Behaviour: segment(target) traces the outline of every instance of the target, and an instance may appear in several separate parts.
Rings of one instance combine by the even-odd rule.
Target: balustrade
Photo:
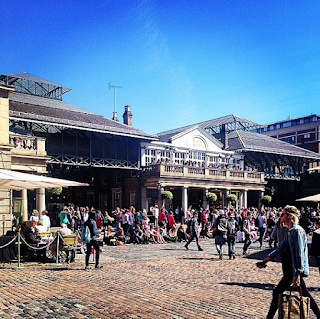
[[[243,182],[247,181],[254,182],[264,182],[264,173],[260,172],[251,172],[247,171],[233,170],[222,168],[212,168],[196,167],[184,165],[158,164],[147,166],[142,168],[142,174],[147,175],[157,175],[161,177],[173,177],[194,178],[198,179],[215,180],[229,180]]]

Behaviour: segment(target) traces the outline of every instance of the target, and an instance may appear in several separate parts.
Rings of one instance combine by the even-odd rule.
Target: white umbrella
[[[316,202],[320,202],[320,194],[315,194],[317,195],[308,196],[303,198],[297,199],[295,200],[298,201],[309,201]]]
[[[320,170],[320,166],[316,166],[318,167],[309,168],[307,171],[311,172],[318,171]]]
[[[64,187],[73,186],[88,186],[88,184],[62,179],[48,177],[44,176],[25,173],[10,170],[0,169],[0,189],[12,189],[16,190],[27,189],[46,188],[50,188],[60,186]]]

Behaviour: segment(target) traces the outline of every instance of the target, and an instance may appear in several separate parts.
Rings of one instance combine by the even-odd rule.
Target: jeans
[[[243,249],[244,254],[246,252],[247,252],[248,249],[252,242],[251,235],[250,235],[246,233],[245,234],[245,241]]]
[[[89,266],[89,260],[91,252],[92,247],[93,247],[96,253],[95,265],[97,266],[99,264],[99,260],[100,248],[99,243],[95,240],[91,240],[90,242],[86,244],[87,248],[86,255],[85,264],[86,262],[86,267]]]
[[[227,238],[228,248],[228,253],[229,257],[231,257],[236,254],[236,249],[235,245],[236,241],[235,237],[229,237]]]
[[[225,242],[225,237],[224,239],[223,235],[216,235],[215,238],[215,243],[217,251],[220,255],[220,252],[222,255],[223,251],[223,246]]]
[[[187,247],[193,240],[195,238],[196,240],[196,242],[199,250],[200,247],[201,249],[199,241],[199,236],[198,234],[193,232],[191,235],[190,239],[185,246]]]
[[[293,276],[292,272],[287,271],[282,278],[277,286],[274,288],[273,293],[273,297],[267,317],[267,319],[271,319],[275,317],[274,316],[278,308],[278,296],[290,287],[291,283],[292,285]],[[318,307],[313,298],[308,291],[304,282],[303,277],[300,276],[300,286],[302,291],[302,295],[310,298],[310,308],[311,308],[318,319],[320,318],[320,312]]]
[[[259,238],[260,246],[262,246],[264,241],[266,228],[264,227],[259,227]]]

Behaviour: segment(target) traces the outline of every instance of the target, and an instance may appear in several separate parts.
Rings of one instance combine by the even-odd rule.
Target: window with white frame
[[[148,165],[154,164],[156,161],[156,150],[152,149],[146,149],[145,152],[145,164]]]
[[[185,155],[187,154],[180,152],[176,152],[175,154],[174,152],[175,162],[177,164],[182,164],[184,163]]]

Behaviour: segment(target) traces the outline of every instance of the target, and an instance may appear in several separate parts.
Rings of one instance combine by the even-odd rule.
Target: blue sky
[[[266,0],[261,1],[219,0],[116,0],[104,1],[60,0],[50,1],[46,0],[18,1],[1,2],[3,16],[0,34],[1,49],[0,70],[2,74],[24,71],[71,88],[71,92],[64,94],[65,101],[111,118],[113,110],[113,90],[108,90],[108,82],[123,88],[117,90],[117,112],[121,122],[125,104],[130,104],[133,115],[133,126],[151,133],[155,133],[230,114],[234,114],[263,124],[313,113],[319,114],[320,86],[320,1]]]

